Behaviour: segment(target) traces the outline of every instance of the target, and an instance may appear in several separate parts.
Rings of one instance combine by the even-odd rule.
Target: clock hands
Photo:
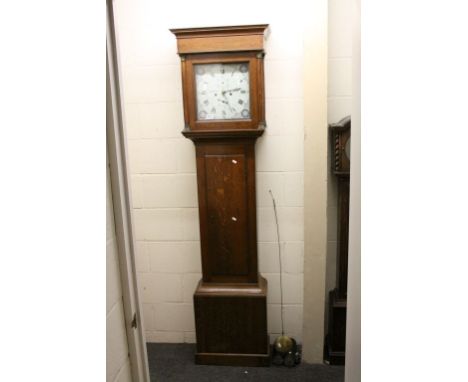
[[[234,88],[236,89],[223,90],[222,93],[223,97],[226,93],[229,93],[239,91],[242,89],[240,88]]]
[[[231,112],[236,112],[237,110],[230,104],[229,100],[225,94],[225,91],[223,91],[222,94],[225,99],[225,101],[221,99],[217,99],[228,106],[231,110]]]

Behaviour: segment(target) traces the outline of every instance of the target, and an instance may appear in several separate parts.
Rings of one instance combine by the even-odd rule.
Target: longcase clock
[[[347,298],[348,260],[349,216],[350,169],[351,124],[351,118],[348,116],[338,122],[329,126],[331,135],[332,151],[334,155],[332,159],[332,170],[338,181],[338,214],[337,219],[338,223],[337,258],[336,288],[329,292],[329,301],[328,332],[325,346],[326,352],[325,356],[329,360],[330,364],[344,364],[345,360],[346,324]]]
[[[269,340],[267,332],[267,281],[258,273],[256,213],[255,172],[255,141],[263,134],[265,127],[264,68],[264,32],[268,25],[251,25],[245,26],[175,29],[170,30],[177,38],[178,53],[181,59],[182,81],[185,127],[182,134],[194,142],[196,149],[196,158],[202,265],[203,276],[194,292],[194,301],[197,347],[195,358],[196,363],[226,365],[261,366],[269,364]]]

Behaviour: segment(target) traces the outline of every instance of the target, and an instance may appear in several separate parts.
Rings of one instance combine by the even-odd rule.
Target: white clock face
[[[249,68],[248,63],[221,63],[217,64],[194,64],[196,88],[197,120],[215,120],[246,119],[250,119],[250,107]]]

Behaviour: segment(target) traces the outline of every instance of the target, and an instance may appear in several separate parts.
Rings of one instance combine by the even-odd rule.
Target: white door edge
[[[113,0],[107,0],[106,25],[106,64],[107,101],[110,105],[107,114],[107,141],[113,199],[115,224],[118,247],[119,259],[127,336],[133,382],[150,382],[146,347],[141,314],[141,307],[138,292],[135,259],[135,245],[132,222],[132,216],[129,180],[127,165],[127,155],[120,81],[119,80],[119,67],[117,38],[114,23]],[[136,329],[132,324],[136,313]]]
[[[345,382],[361,382],[361,376],[361,251],[361,135],[361,59],[361,41],[360,22],[361,0],[353,0],[353,42],[352,63],[353,67],[352,82],[352,132],[351,153],[349,219],[348,268],[347,320],[346,325]]]

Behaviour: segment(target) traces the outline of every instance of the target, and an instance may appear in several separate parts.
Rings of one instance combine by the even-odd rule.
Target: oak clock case
[[[181,59],[181,68],[185,126],[181,133],[195,143],[196,158],[202,265],[203,276],[194,292],[194,303],[197,346],[194,362],[201,364],[252,366],[269,366],[269,339],[267,331],[267,281],[258,273],[255,180],[255,142],[263,133],[265,126],[264,107],[263,42],[266,25],[250,25],[224,27],[171,29],[177,39],[178,53]]]
[[[338,224],[337,259],[336,270],[337,268],[336,283],[336,288],[329,292],[328,333],[326,337],[325,350],[325,357],[330,364],[339,365],[343,365],[345,360],[346,322],[347,300],[348,258],[349,222],[349,195],[351,135],[351,118],[347,116],[337,123],[329,125],[333,155],[332,164],[332,171],[337,178],[338,192],[338,213],[337,220]]]

